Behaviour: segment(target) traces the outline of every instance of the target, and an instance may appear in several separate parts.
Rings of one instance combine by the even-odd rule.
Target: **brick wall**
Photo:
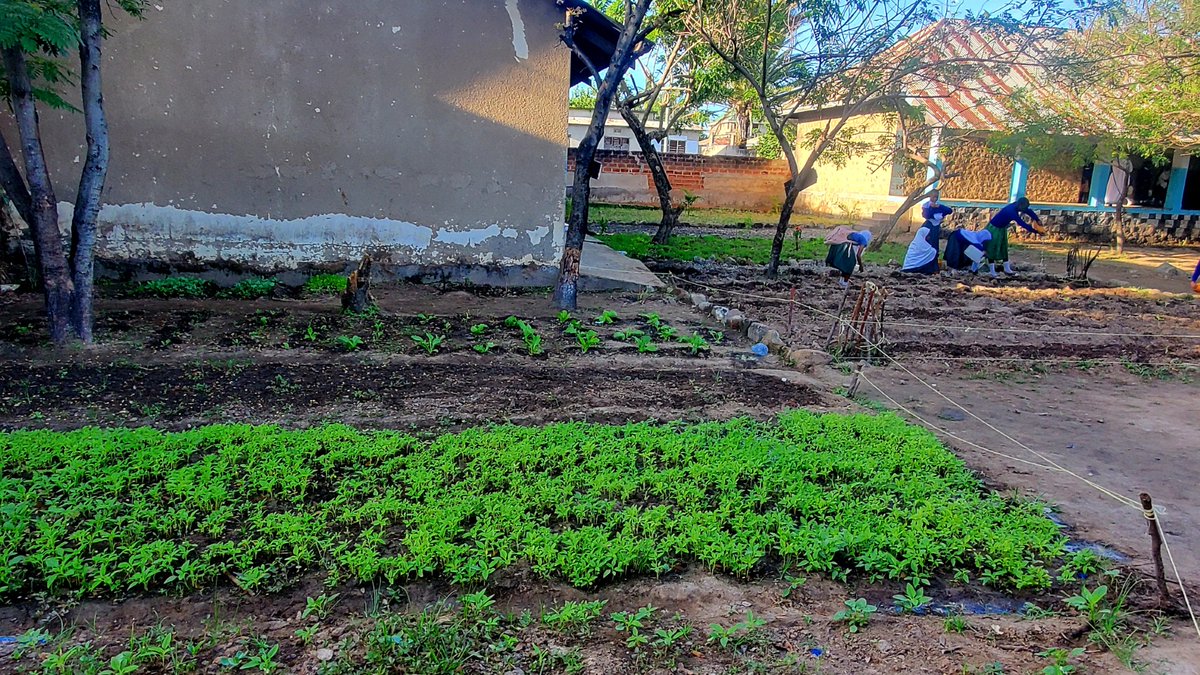
[[[1170,215],[1152,211],[1125,213],[1127,242],[1136,245],[1154,245],[1186,242],[1195,243],[1200,242],[1200,215]],[[1039,207],[1035,204],[1035,210],[1052,236],[1066,239],[1105,242],[1112,241],[1114,213],[1073,209],[1069,207]],[[1001,204],[992,207],[970,206],[955,206],[954,222],[958,226],[970,229],[982,229]],[[1014,227],[1012,234],[1014,238],[1022,238],[1025,232],[1018,227]]]
[[[686,191],[701,196],[696,208],[734,208],[764,210],[777,209],[782,201],[784,182],[790,177],[786,162],[748,157],[663,154],[662,160],[673,189],[673,196],[678,199]],[[658,206],[658,199],[651,174],[641,154],[602,150],[596,152],[596,160],[602,164],[600,176],[592,182],[592,195],[599,202]],[[575,149],[569,149],[567,166],[569,191],[575,164]]]

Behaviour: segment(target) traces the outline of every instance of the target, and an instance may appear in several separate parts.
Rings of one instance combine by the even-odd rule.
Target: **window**
[[[677,153],[682,154],[687,152],[687,143],[686,139],[668,139],[666,146],[666,153]]]
[[[630,143],[628,138],[606,136],[604,139],[604,149],[606,150],[628,152],[630,149]]]

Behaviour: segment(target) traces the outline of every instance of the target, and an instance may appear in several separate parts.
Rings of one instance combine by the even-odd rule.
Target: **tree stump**
[[[342,305],[344,311],[359,313],[368,312],[375,304],[374,298],[370,294],[370,277],[372,262],[368,254],[364,254],[358,269],[349,275],[346,288],[342,295]]]

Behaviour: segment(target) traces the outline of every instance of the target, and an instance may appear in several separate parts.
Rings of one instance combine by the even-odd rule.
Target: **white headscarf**
[[[937,251],[928,241],[929,229],[921,226],[917,231],[916,235],[907,250],[902,269],[907,270],[915,270],[936,259]]]

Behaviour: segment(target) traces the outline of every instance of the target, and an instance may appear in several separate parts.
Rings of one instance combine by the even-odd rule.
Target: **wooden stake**
[[[845,289],[838,309],[837,314],[830,331],[829,335],[825,344],[825,350],[828,351],[838,327],[842,322],[842,318],[845,305],[848,298],[848,294],[850,289],[849,284]]]
[[[1156,584],[1159,592],[1161,605],[1164,609],[1171,604],[1166,584],[1165,573],[1161,550],[1162,540],[1156,517],[1153,508],[1151,496],[1144,492],[1139,495],[1141,503],[1148,525],[1148,529],[1152,544],[1152,555],[1155,567]]]
[[[857,365],[851,382],[848,388],[847,397],[852,398],[856,395],[860,382],[860,377],[864,367],[866,365],[864,361],[860,361]]]

